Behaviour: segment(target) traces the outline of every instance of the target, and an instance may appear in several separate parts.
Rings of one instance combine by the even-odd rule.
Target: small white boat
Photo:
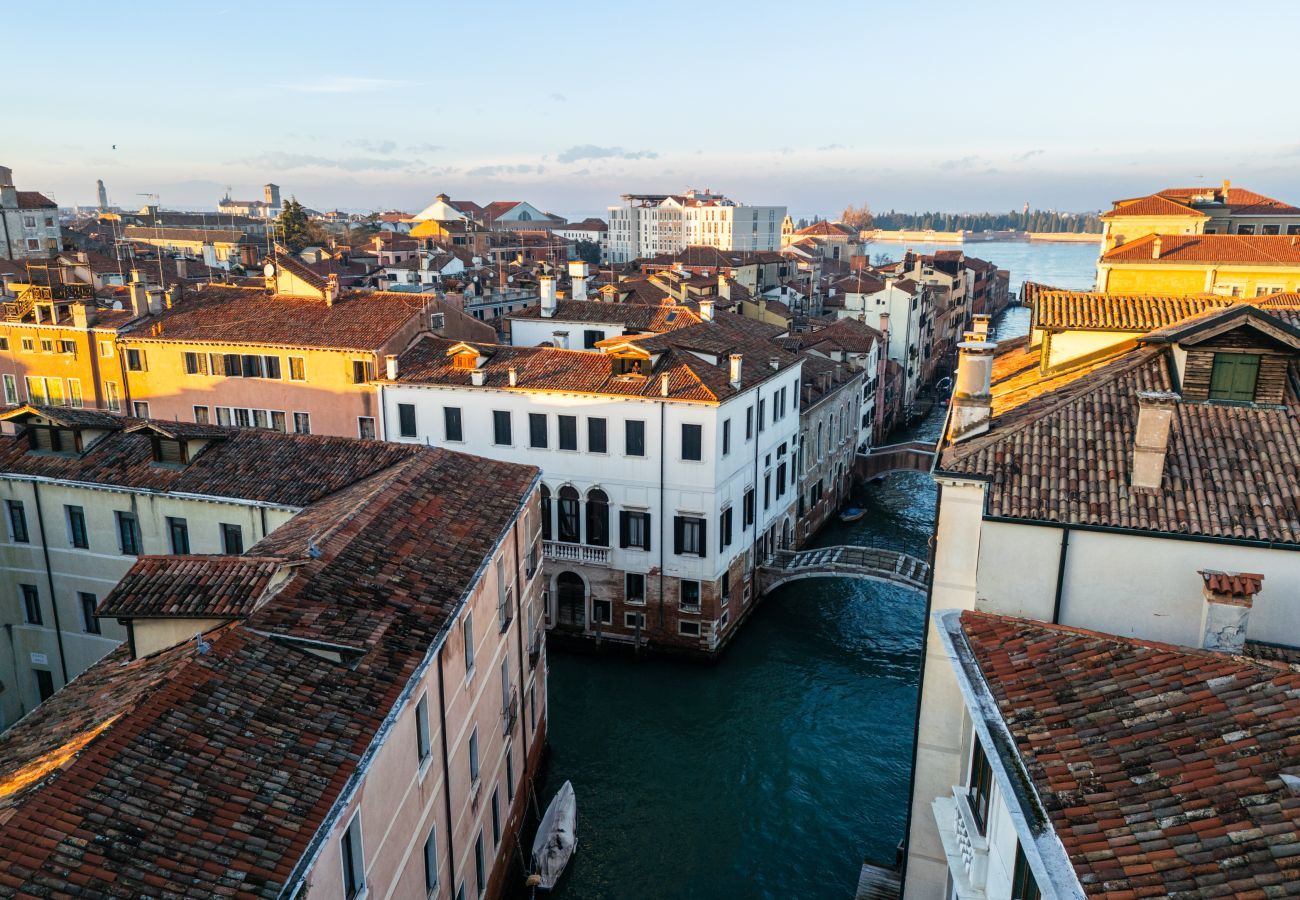
[[[855,507],[850,507],[839,513],[839,519],[841,523],[847,524],[861,520],[866,514],[866,509]]]
[[[571,782],[566,781],[549,804],[539,825],[532,849],[532,874],[528,880],[529,885],[547,891],[552,890],[562,874],[576,846],[576,798]]]

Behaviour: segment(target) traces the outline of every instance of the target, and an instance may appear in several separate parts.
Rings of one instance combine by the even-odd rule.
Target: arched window
[[[594,488],[588,492],[586,502],[586,516],[587,544],[602,547],[609,546],[609,500],[607,494],[598,488]]]
[[[824,423],[819,421],[817,428],[816,449],[816,454],[818,459],[823,458],[823,437]]]
[[[552,539],[552,502],[551,493],[548,487],[543,484],[540,491],[541,501],[542,539],[547,542]]]
[[[581,543],[579,506],[580,502],[578,491],[571,486],[566,486],[561,488],[559,492],[558,527],[558,538],[559,542],[576,543]]]

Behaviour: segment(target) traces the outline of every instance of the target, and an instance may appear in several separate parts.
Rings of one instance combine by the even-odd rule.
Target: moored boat
[[[532,873],[527,881],[530,886],[546,891],[553,889],[564,871],[576,845],[576,798],[571,782],[566,781],[549,804],[539,825],[532,849]]]
[[[841,523],[846,524],[852,523],[861,520],[866,514],[866,509],[855,507],[850,507],[839,513],[839,519]]]

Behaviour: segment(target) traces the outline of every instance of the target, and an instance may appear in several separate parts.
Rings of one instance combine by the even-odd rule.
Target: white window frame
[[[359,807],[353,814],[340,837],[339,843],[341,868],[340,873],[343,883],[343,895],[346,900],[362,900],[368,895],[368,883],[366,878],[364,848]],[[346,853],[348,843],[352,845],[353,855],[352,863],[355,876],[360,877],[355,892],[348,895],[346,876],[348,865]],[[355,836],[345,843],[345,837],[352,832],[355,825]]]
[[[700,622],[692,620],[679,620],[678,625],[678,633],[683,636],[700,637]],[[693,632],[686,629],[693,628]]]

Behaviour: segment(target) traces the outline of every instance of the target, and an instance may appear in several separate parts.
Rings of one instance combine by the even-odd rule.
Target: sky
[[[54,20],[41,4],[12,5],[6,12],[7,43],[40,47],[18,71],[40,88],[9,91],[0,155],[21,190],[41,190],[64,205],[95,203],[95,179],[104,179],[112,204],[134,208],[157,199],[166,209],[212,209],[229,186],[235,198],[258,198],[269,180],[314,209],[418,211],[441,192],[473,201],[524,200],[572,219],[601,214],[624,193],[710,188],[746,203],[786,205],[794,216],[834,216],[849,203],[879,210],[1001,211],[1022,206],[1077,211],[1109,208],[1110,201],[1167,187],[1232,182],[1285,200],[1300,201],[1300,116],[1282,51],[1300,28],[1300,2],[1210,2],[947,2],[912,0],[807,3],[713,2],[570,3],[242,2],[102,4],[71,0]]]

